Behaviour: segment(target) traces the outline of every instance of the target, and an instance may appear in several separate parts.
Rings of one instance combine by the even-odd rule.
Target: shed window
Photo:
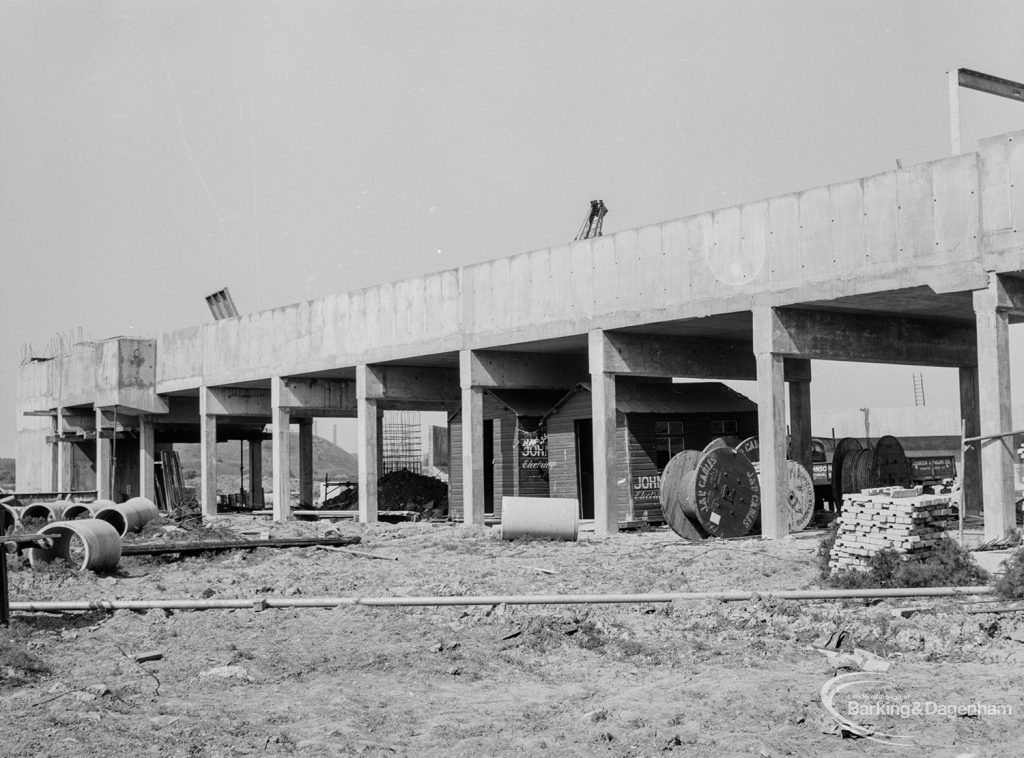
[[[655,426],[655,461],[660,473],[672,457],[685,449],[684,442],[684,426],[682,421],[656,421]]]
[[[725,420],[713,420],[711,423],[711,429],[713,434],[721,436],[738,434],[738,425],[737,420],[727,419]]]

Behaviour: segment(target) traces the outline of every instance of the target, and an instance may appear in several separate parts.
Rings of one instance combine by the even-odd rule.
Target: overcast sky
[[[576,233],[593,197],[609,205],[605,233],[879,172],[949,155],[946,70],[960,66],[1024,80],[1024,2],[599,2],[463,1],[411,2],[63,2],[0,0],[0,456],[13,456],[15,377],[23,342],[41,352],[52,335],[81,327],[86,337],[147,336],[210,320],[203,296],[228,285],[240,310],[250,311],[566,242]],[[812,401],[820,408],[913,404],[912,370],[822,366],[816,370]],[[964,90],[962,108],[965,149],[974,150],[978,138],[1024,128],[1024,105]],[[957,404],[955,371],[926,371],[928,404]]]

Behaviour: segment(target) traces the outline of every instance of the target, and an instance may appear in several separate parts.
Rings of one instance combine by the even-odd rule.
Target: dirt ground
[[[15,756],[266,756],[715,755],[806,756],[1018,754],[1023,740],[1024,614],[967,614],[961,601],[786,602],[763,598],[743,603],[691,602],[667,605],[497,606],[458,608],[371,608],[48,613],[14,613],[10,629],[0,628],[0,754]],[[603,541],[585,533],[578,542],[501,541],[497,529],[428,524],[368,525],[341,523],[335,528],[362,536],[360,550],[389,558],[382,560],[315,548],[254,550],[187,558],[127,557],[114,575],[77,574],[60,565],[35,571],[10,558],[11,601],[30,600],[521,594],[794,589],[816,586],[815,533],[769,543],[754,539],[687,543],[665,530],[623,534]],[[867,649],[889,663],[888,682],[938,703],[981,702],[1011,708],[1013,715],[912,715],[896,725],[913,747],[846,737],[821,703],[821,688],[849,659],[832,660],[813,646],[845,629],[844,650]],[[332,524],[299,522],[276,525],[244,515],[219,520],[216,532],[266,530],[274,536],[317,536]],[[924,606],[908,619],[893,616],[893,608]],[[137,664],[136,654],[160,652],[160,659]],[[151,530],[147,538],[174,538],[174,532]]]

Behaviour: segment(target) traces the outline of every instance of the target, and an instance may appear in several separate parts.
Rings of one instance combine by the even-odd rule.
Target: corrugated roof
[[[758,410],[756,404],[745,396],[718,382],[677,383],[620,379],[616,387],[616,406],[618,410],[627,413],[660,414],[684,414],[726,412],[750,412]],[[590,383],[581,383],[563,397],[547,415],[553,413],[573,395],[582,391],[590,392]]]
[[[535,417],[540,417],[546,414],[566,393],[561,390],[506,389],[494,388],[488,390],[496,399],[507,407],[518,416]]]

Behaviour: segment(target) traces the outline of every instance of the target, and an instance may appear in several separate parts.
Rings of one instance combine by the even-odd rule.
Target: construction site
[[[1024,550],[1021,546],[1024,431],[1013,424],[1010,327],[1024,321],[1024,131],[993,135],[962,151],[957,98],[962,88],[1021,103],[1022,83],[961,67],[948,73],[953,154],[931,161],[630,229],[610,231],[615,205],[595,198],[573,242],[266,309],[240,313],[227,287],[206,296],[212,319],[151,336],[57,337],[46,352],[25,347],[17,373],[15,482],[0,494],[0,741],[9,755],[757,755],[1002,755],[1019,751],[1024,710]],[[923,375],[914,374],[914,407],[882,414],[852,407],[812,423],[815,366],[822,361],[952,370],[958,379],[959,408],[929,414]],[[356,433],[352,456],[315,433],[319,423],[350,424]]]

